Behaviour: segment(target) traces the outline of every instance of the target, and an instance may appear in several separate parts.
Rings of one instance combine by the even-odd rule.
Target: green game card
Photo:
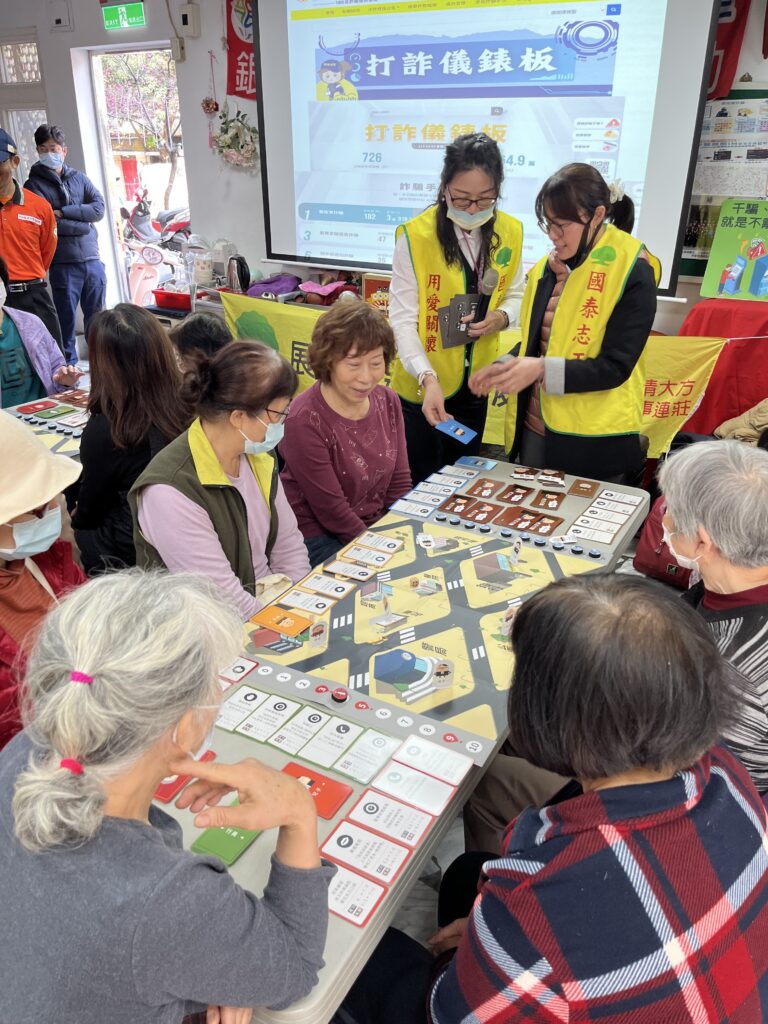
[[[260,834],[260,831],[252,831],[244,830],[233,827],[214,827],[206,830],[198,837],[191,847],[192,852],[218,857],[225,865],[230,866],[238,859]]]
[[[72,406],[58,405],[51,409],[48,409],[35,413],[36,416],[43,419],[54,419],[78,411]]]

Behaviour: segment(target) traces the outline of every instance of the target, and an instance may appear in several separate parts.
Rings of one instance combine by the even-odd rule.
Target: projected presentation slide
[[[500,143],[506,174],[500,206],[524,221],[524,261],[528,267],[550,248],[533,215],[534,197],[547,175],[574,159],[595,165],[609,181],[619,176],[641,213],[667,0],[624,0],[620,4],[579,0],[567,3],[430,0],[372,3],[343,0],[287,0],[287,18],[296,236],[296,253],[308,259],[391,263],[395,227],[435,201],[445,145],[458,135],[482,131]]]

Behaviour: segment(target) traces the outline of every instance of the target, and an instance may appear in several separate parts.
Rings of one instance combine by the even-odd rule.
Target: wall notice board
[[[744,198],[763,199],[768,197],[768,90],[733,90],[726,99],[706,103],[695,169],[694,181],[683,246],[680,274],[703,278],[722,204],[727,198]]]

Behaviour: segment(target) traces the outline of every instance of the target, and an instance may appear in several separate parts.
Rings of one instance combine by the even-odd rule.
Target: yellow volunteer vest
[[[431,207],[422,214],[398,227],[396,235],[405,234],[419,290],[419,314],[418,333],[431,364],[438,375],[444,395],[449,398],[459,390],[464,375],[465,346],[442,349],[437,310],[449,304],[453,296],[468,293],[463,266],[447,266],[436,233],[436,207]],[[503,298],[521,259],[523,229],[520,221],[500,211],[496,211],[495,230],[501,242],[490,263],[499,273],[499,281],[490,299],[489,310],[495,309]],[[490,364],[499,355],[499,333],[479,338],[471,347],[471,372]],[[410,402],[419,402],[418,384],[396,358],[391,375],[391,386],[401,396]]]
[[[648,252],[641,241],[609,224],[596,245],[580,266],[569,275],[556,307],[551,327],[547,356],[575,359],[595,358],[599,353],[610,316],[623,295],[627,280],[641,252],[645,251],[658,285],[661,267],[659,260]],[[548,395],[542,388],[540,395],[542,418],[547,429],[556,433],[590,437],[637,433],[640,427],[643,395],[643,378],[638,362],[629,378],[621,385],[608,391]],[[524,346],[529,339],[533,301],[549,257],[543,257],[529,272],[521,309],[521,327]],[[513,445],[517,415],[517,397],[510,394],[505,419],[505,445],[508,451]]]

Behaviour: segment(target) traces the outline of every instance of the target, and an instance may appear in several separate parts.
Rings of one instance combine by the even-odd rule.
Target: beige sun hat
[[[79,463],[70,458],[52,454],[36,436],[30,428],[12,415],[0,410],[0,524],[5,524],[18,515],[29,512],[45,504],[78,478],[82,469]]]

